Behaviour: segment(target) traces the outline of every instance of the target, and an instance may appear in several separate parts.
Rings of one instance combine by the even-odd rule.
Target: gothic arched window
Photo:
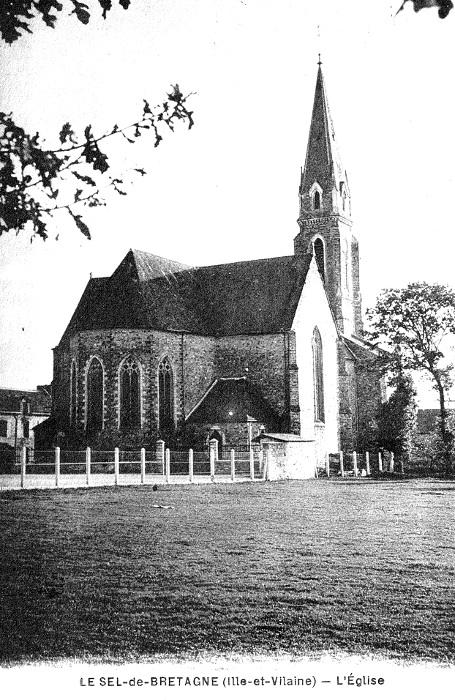
[[[319,210],[321,207],[321,196],[319,191],[317,189],[314,193],[313,200],[313,206],[315,210]]]
[[[87,404],[86,427],[88,433],[93,434],[101,431],[103,427],[103,409],[104,387],[104,371],[101,363],[96,357],[91,360],[87,375],[86,386]]]
[[[70,425],[75,426],[77,419],[77,375],[76,364],[74,360],[71,365],[70,386]]]
[[[174,428],[173,403],[173,378],[172,367],[167,357],[160,362],[158,370],[158,384],[159,391],[158,395],[159,401],[159,427],[162,435],[167,436],[172,433]]]
[[[131,429],[140,427],[141,423],[140,398],[140,369],[138,363],[131,358],[127,358],[122,364],[120,368],[120,429]]]
[[[314,417],[315,421],[324,422],[325,418],[324,411],[324,392],[323,369],[323,364],[322,341],[320,333],[317,327],[314,328],[312,341],[313,363],[313,379],[314,401]]]
[[[325,281],[325,265],[324,246],[323,242],[320,238],[316,238],[313,243],[313,249],[319,272],[323,280]]]

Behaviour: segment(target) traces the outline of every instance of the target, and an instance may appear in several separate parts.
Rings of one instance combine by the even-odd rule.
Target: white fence
[[[393,473],[395,470],[395,457],[393,452],[373,452],[357,453],[356,451],[348,453],[340,452],[336,453],[326,454],[324,466],[318,465],[316,472],[316,477],[359,477],[376,476],[386,473]]]
[[[144,448],[136,451],[122,451],[116,448],[112,451],[97,451],[88,447],[83,451],[74,451],[62,450],[58,447],[51,451],[35,451],[32,456],[28,454],[26,448],[22,449],[20,462],[11,474],[0,475],[0,488],[59,488],[110,485],[137,485],[167,483],[197,483],[249,481],[264,479],[263,452],[251,449],[247,453],[231,449],[228,455],[219,453],[213,448],[203,451],[173,451],[164,448],[164,443],[154,451],[148,451]]]
[[[159,441],[155,450],[122,451],[117,448],[110,451],[93,450],[89,447],[82,451],[62,450],[58,447],[51,451],[29,453],[23,447],[20,463],[15,465],[11,473],[0,474],[0,489],[35,488],[59,488],[101,486],[171,484],[229,482],[262,480],[266,479],[263,453],[261,449],[218,451],[212,443],[209,450],[199,451],[177,451],[166,449],[164,443]],[[323,464],[318,464],[314,474],[318,478],[343,478],[377,476],[387,472],[394,472],[396,468],[394,454],[390,452],[338,453],[327,454]]]

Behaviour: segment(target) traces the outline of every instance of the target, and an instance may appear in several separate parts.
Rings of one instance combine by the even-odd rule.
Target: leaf
[[[448,16],[448,15],[453,8],[453,4],[452,0],[408,0],[404,0],[402,4],[398,10],[396,14],[397,14],[403,10],[406,3],[409,1],[413,2],[413,8],[416,13],[424,9],[435,7],[439,7],[438,13],[439,17],[443,19]]]
[[[68,121],[63,125],[59,135],[60,143],[63,144],[69,139],[73,144],[77,143],[74,132],[71,127]]]
[[[91,239],[91,236],[90,231],[88,227],[83,221],[80,215],[75,215],[69,207],[66,208],[73,219],[77,227],[86,238]]]
[[[83,3],[78,0],[71,0],[74,6],[74,10],[71,14],[76,14],[78,20],[83,24],[87,25],[90,19],[90,14],[88,10],[88,6],[84,3]]]
[[[81,174],[76,171],[72,171],[72,173],[75,177],[79,179],[85,183],[91,186],[96,187],[96,183],[93,179],[88,176],[84,175]]]
[[[111,10],[112,6],[112,4],[111,0],[98,0],[99,3],[103,10],[102,16],[104,20],[105,18],[106,20],[107,12]]]

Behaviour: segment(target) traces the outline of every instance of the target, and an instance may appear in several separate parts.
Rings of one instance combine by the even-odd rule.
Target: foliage
[[[367,314],[372,330],[368,335],[371,341],[386,344],[387,351],[380,352],[380,359],[384,371],[391,371],[396,376],[407,370],[422,371],[429,375],[434,386],[438,393],[440,408],[440,434],[448,457],[453,436],[447,424],[446,393],[453,383],[451,374],[453,366],[445,360],[442,345],[444,340],[455,333],[455,292],[444,285],[422,283],[410,283],[405,289],[387,289],[382,292],[373,309],[368,310]]]
[[[441,19],[445,18],[449,13],[453,7],[453,3],[452,0],[404,0],[402,4],[398,10],[396,14],[397,14],[404,9],[405,4],[409,1],[413,2],[414,11],[418,12],[423,9],[435,7],[438,7],[438,14]]]
[[[70,4],[56,0],[8,0],[4,1],[7,7],[3,7],[0,13],[0,36],[6,43],[11,44],[23,36],[23,32],[32,33],[31,22],[37,18],[41,18],[48,27],[54,28],[58,13],[62,13],[66,9],[73,8],[69,15],[74,15],[81,23],[86,24],[90,21],[91,9],[89,4],[80,0],[69,0]],[[96,0],[95,4],[99,5],[104,19],[112,8],[112,0]],[[118,0],[119,5],[126,9],[131,5],[131,0]]]
[[[11,230],[19,232],[29,227],[33,235],[46,239],[48,235],[48,224],[51,217],[59,210],[65,210],[82,233],[90,239],[90,232],[80,213],[75,213],[74,206],[79,205],[90,207],[105,205],[104,192],[107,188],[112,188],[120,195],[126,195],[123,179],[106,174],[110,167],[106,153],[100,149],[100,143],[108,137],[125,138],[131,145],[146,131],[152,131],[156,148],[163,139],[163,128],[169,128],[172,132],[178,120],[188,124],[189,130],[193,125],[192,113],[186,106],[186,98],[176,84],[163,104],[153,109],[145,99],[139,119],[120,129],[117,124],[100,136],[95,137],[90,124],[85,128],[83,136],[77,136],[68,122],[62,126],[59,136],[60,147],[48,149],[41,143],[39,133],[32,136],[16,124],[11,114],[0,113],[0,235]],[[133,169],[142,176],[146,174],[142,168]]]
[[[408,463],[413,448],[416,429],[417,413],[416,390],[411,376],[403,372],[393,378],[394,391],[386,403],[381,406],[378,418],[378,438],[380,445],[395,453],[398,462]]]

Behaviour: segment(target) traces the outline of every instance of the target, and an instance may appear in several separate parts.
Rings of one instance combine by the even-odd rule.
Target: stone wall
[[[354,284],[353,280],[358,274],[358,254],[353,249],[353,237],[351,231],[351,222],[343,217],[335,215],[320,217],[299,221],[301,232],[294,238],[294,249],[296,255],[303,255],[312,251],[312,244],[315,237],[320,237],[324,241],[325,257],[325,286],[328,298],[340,332],[350,335],[354,330],[354,320],[355,316],[354,303]],[[346,286],[343,258],[343,246],[347,249],[349,260],[349,282]]]
[[[87,374],[92,358],[98,358],[104,370],[104,390],[103,403],[104,411],[103,434],[115,444],[122,444],[122,437],[119,433],[119,369],[123,360],[130,355],[139,364],[141,377],[141,430],[136,431],[138,439],[145,443],[155,438],[159,430],[158,419],[158,367],[161,360],[168,356],[173,370],[174,415],[176,433],[183,434],[186,418],[201,399],[217,377],[245,376],[259,391],[277,413],[285,416],[286,428],[289,421],[289,365],[295,366],[295,342],[289,334],[238,336],[217,339],[178,332],[173,332],[118,329],[80,332],[54,350],[54,399],[53,414],[57,419],[59,429],[77,439],[84,436],[86,426]],[[77,374],[76,400],[77,420],[74,426],[70,426],[71,366],[74,361]],[[228,431],[233,440],[244,440],[243,426],[230,426]],[[298,405],[298,397],[293,402]]]
[[[273,481],[277,480],[300,479],[307,479],[314,478],[316,465],[315,458],[315,447],[313,441],[287,442],[283,441],[277,442],[271,441],[266,438],[261,441],[264,452],[264,460],[266,479]]]
[[[288,382],[286,378],[286,369],[288,361],[287,333],[270,335],[240,335],[221,338],[217,339],[216,350],[216,371],[219,377],[247,377],[276,412],[281,415],[289,412]]]

